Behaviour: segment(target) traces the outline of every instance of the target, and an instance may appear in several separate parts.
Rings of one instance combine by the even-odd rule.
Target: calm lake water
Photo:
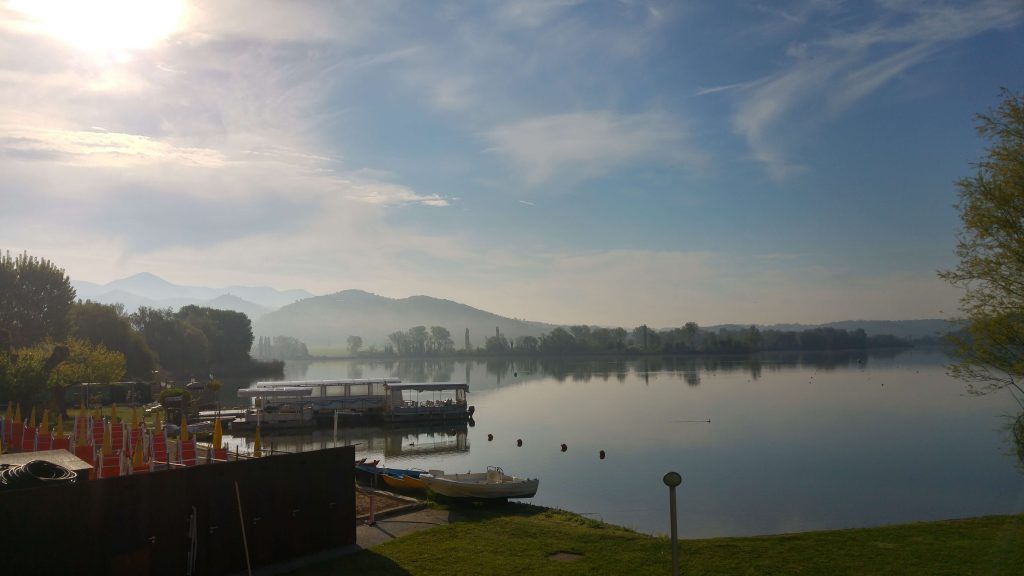
[[[482,471],[488,465],[499,465],[508,473],[540,478],[540,489],[532,503],[569,510],[648,533],[669,533],[668,494],[661,477],[671,469],[684,477],[678,493],[680,535],[684,537],[735,536],[871,526],[899,522],[1024,512],[1024,477],[1013,456],[1007,424],[1015,405],[1008,393],[979,397],[966,396],[963,384],[945,375],[946,357],[939,351],[913,350],[896,354],[768,355],[752,358],[567,359],[524,361],[421,361],[377,363],[338,361],[287,364],[286,379],[318,379],[399,376],[404,382],[463,381],[470,383],[470,403],[476,407],[475,426],[410,429],[357,428],[339,431],[338,444],[355,444],[358,457],[380,458],[387,466]],[[290,452],[334,446],[333,431],[327,428],[296,436],[266,436],[265,443]],[[231,386],[221,391],[224,404],[238,404]],[[251,438],[225,438],[245,448]]]

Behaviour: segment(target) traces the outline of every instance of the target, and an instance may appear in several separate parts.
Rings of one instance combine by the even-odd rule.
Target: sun
[[[9,0],[8,6],[24,15],[28,27],[53,36],[79,50],[97,53],[116,54],[149,48],[178,30],[183,18],[185,0]]]

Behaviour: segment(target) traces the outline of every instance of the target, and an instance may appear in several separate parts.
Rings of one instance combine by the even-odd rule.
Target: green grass
[[[297,576],[348,574],[402,575],[523,574],[581,574],[666,575],[671,573],[671,548],[668,538],[649,536],[556,510],[517,504],[504,507],[453,508],[462,521],[401,537],[370,549],[291,573]],[[1002,516],[851,530],[816,532],[764,537],[685,540],[680,543],[681,574],[822,575],[892,574],[897,575],[1024,575],[1024,516]],[[549,558],[558,551],[579,554],[581,558],[566,562]]]

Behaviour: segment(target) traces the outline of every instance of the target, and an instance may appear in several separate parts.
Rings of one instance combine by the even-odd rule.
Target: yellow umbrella
[[[260,429],[261,428],[257,427],[254,440],[253,453],[253,457],[262,457],[262,449],[261,440]]]
[[[77,431],[77,437],[76,446],[88,446],[88,415],[83,406],[82,412],[76,417],[75,424]]]
[[[180,435],[180,440],[184,442],[189,440],[187,425],[187,419],[184,411],[181,418]]]
[[[34,406],[31,409],[29,419],[26,424],[29,428],[35,425],[36,419],[36,410]]]
[[[138,413],[137,408],[133,408],[132,411],[131,423],[131,427],[133,430],[137,428],[138,428]]]
[[[144,466],[142,438],[142,435],[140,434],[137,439],[135,447],[133,452],[132,463],[132,469],[133,471]]]
[[[222,447],[222,430],[221,423],[219,418],[216,418],[214,424],[212,443],[212,448],[219,451]]]
[[[110,419],[111,417],[111,423],[117,423],[118,418],[117,417],[117,404],[113,402],[112,406],[111,413]]]
[[[48,409],[44,409],[41,422],[39,428],[39,433],[49,433],[49,418]]]
[[[14,421],[15,424],[20,424],[22,423],[22,419],[20,403],[19,402],[16,406]]]
[[[102,411],[101,407],[97,407],[96,410],[94,417],[94,423],[97,422],[102,422],[103,418]]]
[[[104,456],[108,456],[112,455],[112,442],[110,428],[105,426],[104,429],[102,452]]]

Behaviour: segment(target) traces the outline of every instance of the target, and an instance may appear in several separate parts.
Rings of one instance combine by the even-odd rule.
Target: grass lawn
[[[403,575],[552,574],[579,574],[666,575],[671,573],[671,550],[668,538],[652,537],[564,512],[520,504],[501,507],[452,508],[464,521],[415,533],[358,553],[293,572],[296,576],[347,574]],[[799,574],[996,575],[1024,575],[1024,516],[1002,516],[873,528],[760,537],[687,540],[680,543],[681,574],[748,574],[752,575]],[[570,559],[553,559],[560,553],[571,553]]]

